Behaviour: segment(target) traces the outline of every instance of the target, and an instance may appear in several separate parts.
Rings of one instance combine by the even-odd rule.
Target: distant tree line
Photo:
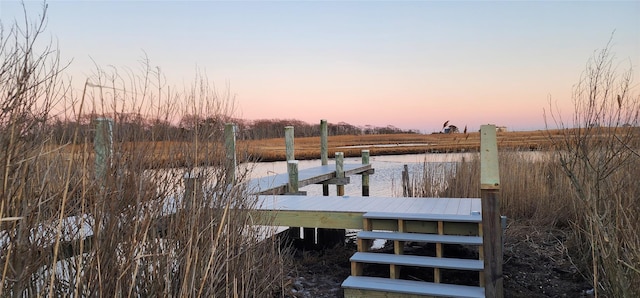
[[[107,117],[114,119],[114,141],[120,142],[143,141],[192,141],[195,135],[204,140],[213,131],[221,131],[226,123],[235,123],[237,127],[237,138],[241,140],[253,140],[283,137],[286,126],[294,126],[295,137],[314,137],[320,135],[320,123],[312,124],[297,119],[270,119],[248,120],[216,116],[185,115],[176,123],[167,119],[147,118],[142,115],[134,113],[118,113]],[[74,134],[77,128],[78,134],[78,142],[92,141],[93,135],[93,130],[95,126],[95,120],[106,116],[95,114],[86,114],[78,120],[72,120],[55,117],[50,118],[45,124],[51,131],[51,138],[60,144],[69,143],[73,140]],[[368,125],[361,127],[349,124],[345,122],[340,122],[336,124],[328,123],[328,135],[361,135],[384,134],[418,134],[418,130],[403,130],[394,126],[379,127]]]

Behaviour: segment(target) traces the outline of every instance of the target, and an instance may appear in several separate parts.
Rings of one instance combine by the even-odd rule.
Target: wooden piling
[[[296,159],[295,158],[294,149],[294,127],[292,126],[286,126],[285,129],[285,137],[286,155],[286,159],[287,161]]]
[[[362,196],[369,196],[369,174],[367,173],[363,173],[362,176]],[[370,151],[365,149],[361,151],[362,159],[362,165],[366,165],[370,163]]]
[[[96,179],[104,182],[108,167],[112,164],[113,148],[113,119],[107,118],[98,118],[96,121],[96,132],[94,138],[94,147],[95,153],[94,170]]]
[[[321,120],[320,125],[320,129],[321,151],[321,165],[328,165],[328,131],[327,120]],[[326,182],[322,187],[323,187],[323,195],[328,197],[329,193],[329,186]]]
[[[226,123],[224,130],[225,144],[226,152],[225,150],[226,162],[226,173],[225,180],[227,185],[231,185],[235,184],[236,170],[237,163],[236,158],[236,135],[235,137],[236,128],[235,124],[231,123]]]
[[[296,160],[288,160],[287,163],[287,171],[289,179],[288,188],[288,193],[291,194],[297,194],[299,191],[299,187],[298,180],[299,182],[298,171],[298,161]]]
[[[503,274],[502,267],[503,263],[502,242],[502,233],[499,203],[500,193],[500,186],[496,132],[496,127],[493,125],[483,125],[481,128],[481,192],[483,240],[485,296],[503,298]]]
[[[336,178],[343,178],[345,177],[344,168],[344,156],[343,152],[336,152],[335,154],[336,170]],[[344,196],[344,185],[338,184],[337,186],[336,184],[337,191],[337,195],[340,196]]]

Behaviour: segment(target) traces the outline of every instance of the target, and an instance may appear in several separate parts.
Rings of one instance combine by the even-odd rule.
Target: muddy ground
[[[587,297],[591,287],[568,256],[566,248],[567,237],[563,230],[546,231],[533,227],[511,224],[506,231],[503,268],[505,297]],[[350,275],[349,257],[357,250],[352,235],[344,246],[323,250],[309,250],[299,249],[295,251],[295,260],[290,271],[284,297],[343,297],[341,282]],[[477,285],[478,273],[452,272],[443,272],[443,282]],[[413,279],[432,280],[432,270],[406,268],[402,272],[403,278]],[[468,258],[478,257],[473,247],[445,247],[444,252],[457,257]],[[407,244],[405,250],[410,254],[430,255],[435,250],[433,246],[421,244]],[[378,266],[370,265],[363,270],[372,276],[388,276],[388,266]],[[392,248],[386,245],[379,250],[390,252]]]

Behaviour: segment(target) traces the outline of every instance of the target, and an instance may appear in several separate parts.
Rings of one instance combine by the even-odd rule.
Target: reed
[[[548,138],[551,143],[551,150],[534,155],[502,150],[499,158],[501,182],[501,211],[513,221],[548,229],[565,228],[571,239],[564,244],[571,259],[577,262],[584,277],[591,281],[595,296],[624,297],[640,297],[640,236],[637,232],[640,228],[640,186],[637,182],[640,172],[640,141],[639,116],[640,98],[632,93],[630,72],[618,73],[608,46],[592,58],[573,94],[575,107],[572,125],[566,124],[558,114],[551,113],[551,117],[558,129],[549,130]],[[435,170],[426,164],[423,176],[414,178],[412,186],[415,196],[468,197],[479,197],[479,160],[475,158],[441,170]]]
[[[116,70],[106,71],[98,67],[94,76],[88,79],[81,94],[75,94],[69,83],[62,80],[64,68],[60,66],[56,49],[50,47],[40,51],[33,47],[44,29],[45,15],[39,22],[27,30],[16,25],[0,37],[0,164],[0,296],[23,297],[56,296],[144,296],[266,297],[281,291],[288,254],[272,236],[273,232],[254,227],[251,212],[256,200],[242,185],[248,172],[237,172],[236,184],[226,185],[224,156],[222,131],[205,125],[189,133],[190,142],[184,142],[184,136],[161,135],[158,143],[145,143],[135,131],[128,129],[122,116],[131,113],[147,115],[155,119],[169,119],[180,113],[201,115],[202,119],[229,116],[233,111],[233,99],[216,93],[204,77],[199,77],[190,89],[175,94],[162,80],[162,74],[153,71],[148,61],[142,63],[140,72],[129,72],[122,78]],[[79,134],[78,125],[67,127],[68,134],[56,139],[50,117],[56,106],[71,122],[80,123],[88,114],[91,122],[97,117],[114,117],[114,150],[106,162],[106,176],[96,175],[94,151],[90,136]],[[184,173],[197,178],[197,186],[185,196]],[[184,108],[177,110],[174,102],[184,102]]]

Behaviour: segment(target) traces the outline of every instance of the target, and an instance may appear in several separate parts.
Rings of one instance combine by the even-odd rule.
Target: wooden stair
[[[466,215],[457,215],[372,212],[363,215],[363,221],[364,230],[357,234],[358,251],[351,258],[351,276],[346,279],[342,285],[345,297],[484,297],[484,285],[483,274],[484,266],[482,246],[481,227],[482,220],[480,214]],[[461,285],[442,283],[441,269],[450,270],[460,270],[478,272],[478,286]],[[443,256],[444,244],[455,244],[479,247],[479,259],[470,259],[448,258]],[[436,248],[436,256],[404,255],[404,242],[434,243]],[[402,279],[401,272],[403,267],[425,268],[425,270],[433,270],[433,281],[421,281]],[[457,223],[478,224],[477,235],[445,235],[445,226]],[[389,265],[389,278],[366,276],[364,264],[382,264]],[[394,242],[394,253],[369,252],[370,245],[375,238]],[[377,221],[395,221],[397,229],[393,231],[373,231]],[[423,231],[407,231],[407,226],[433,226],[434,222],[438,229],[430,233]]]

